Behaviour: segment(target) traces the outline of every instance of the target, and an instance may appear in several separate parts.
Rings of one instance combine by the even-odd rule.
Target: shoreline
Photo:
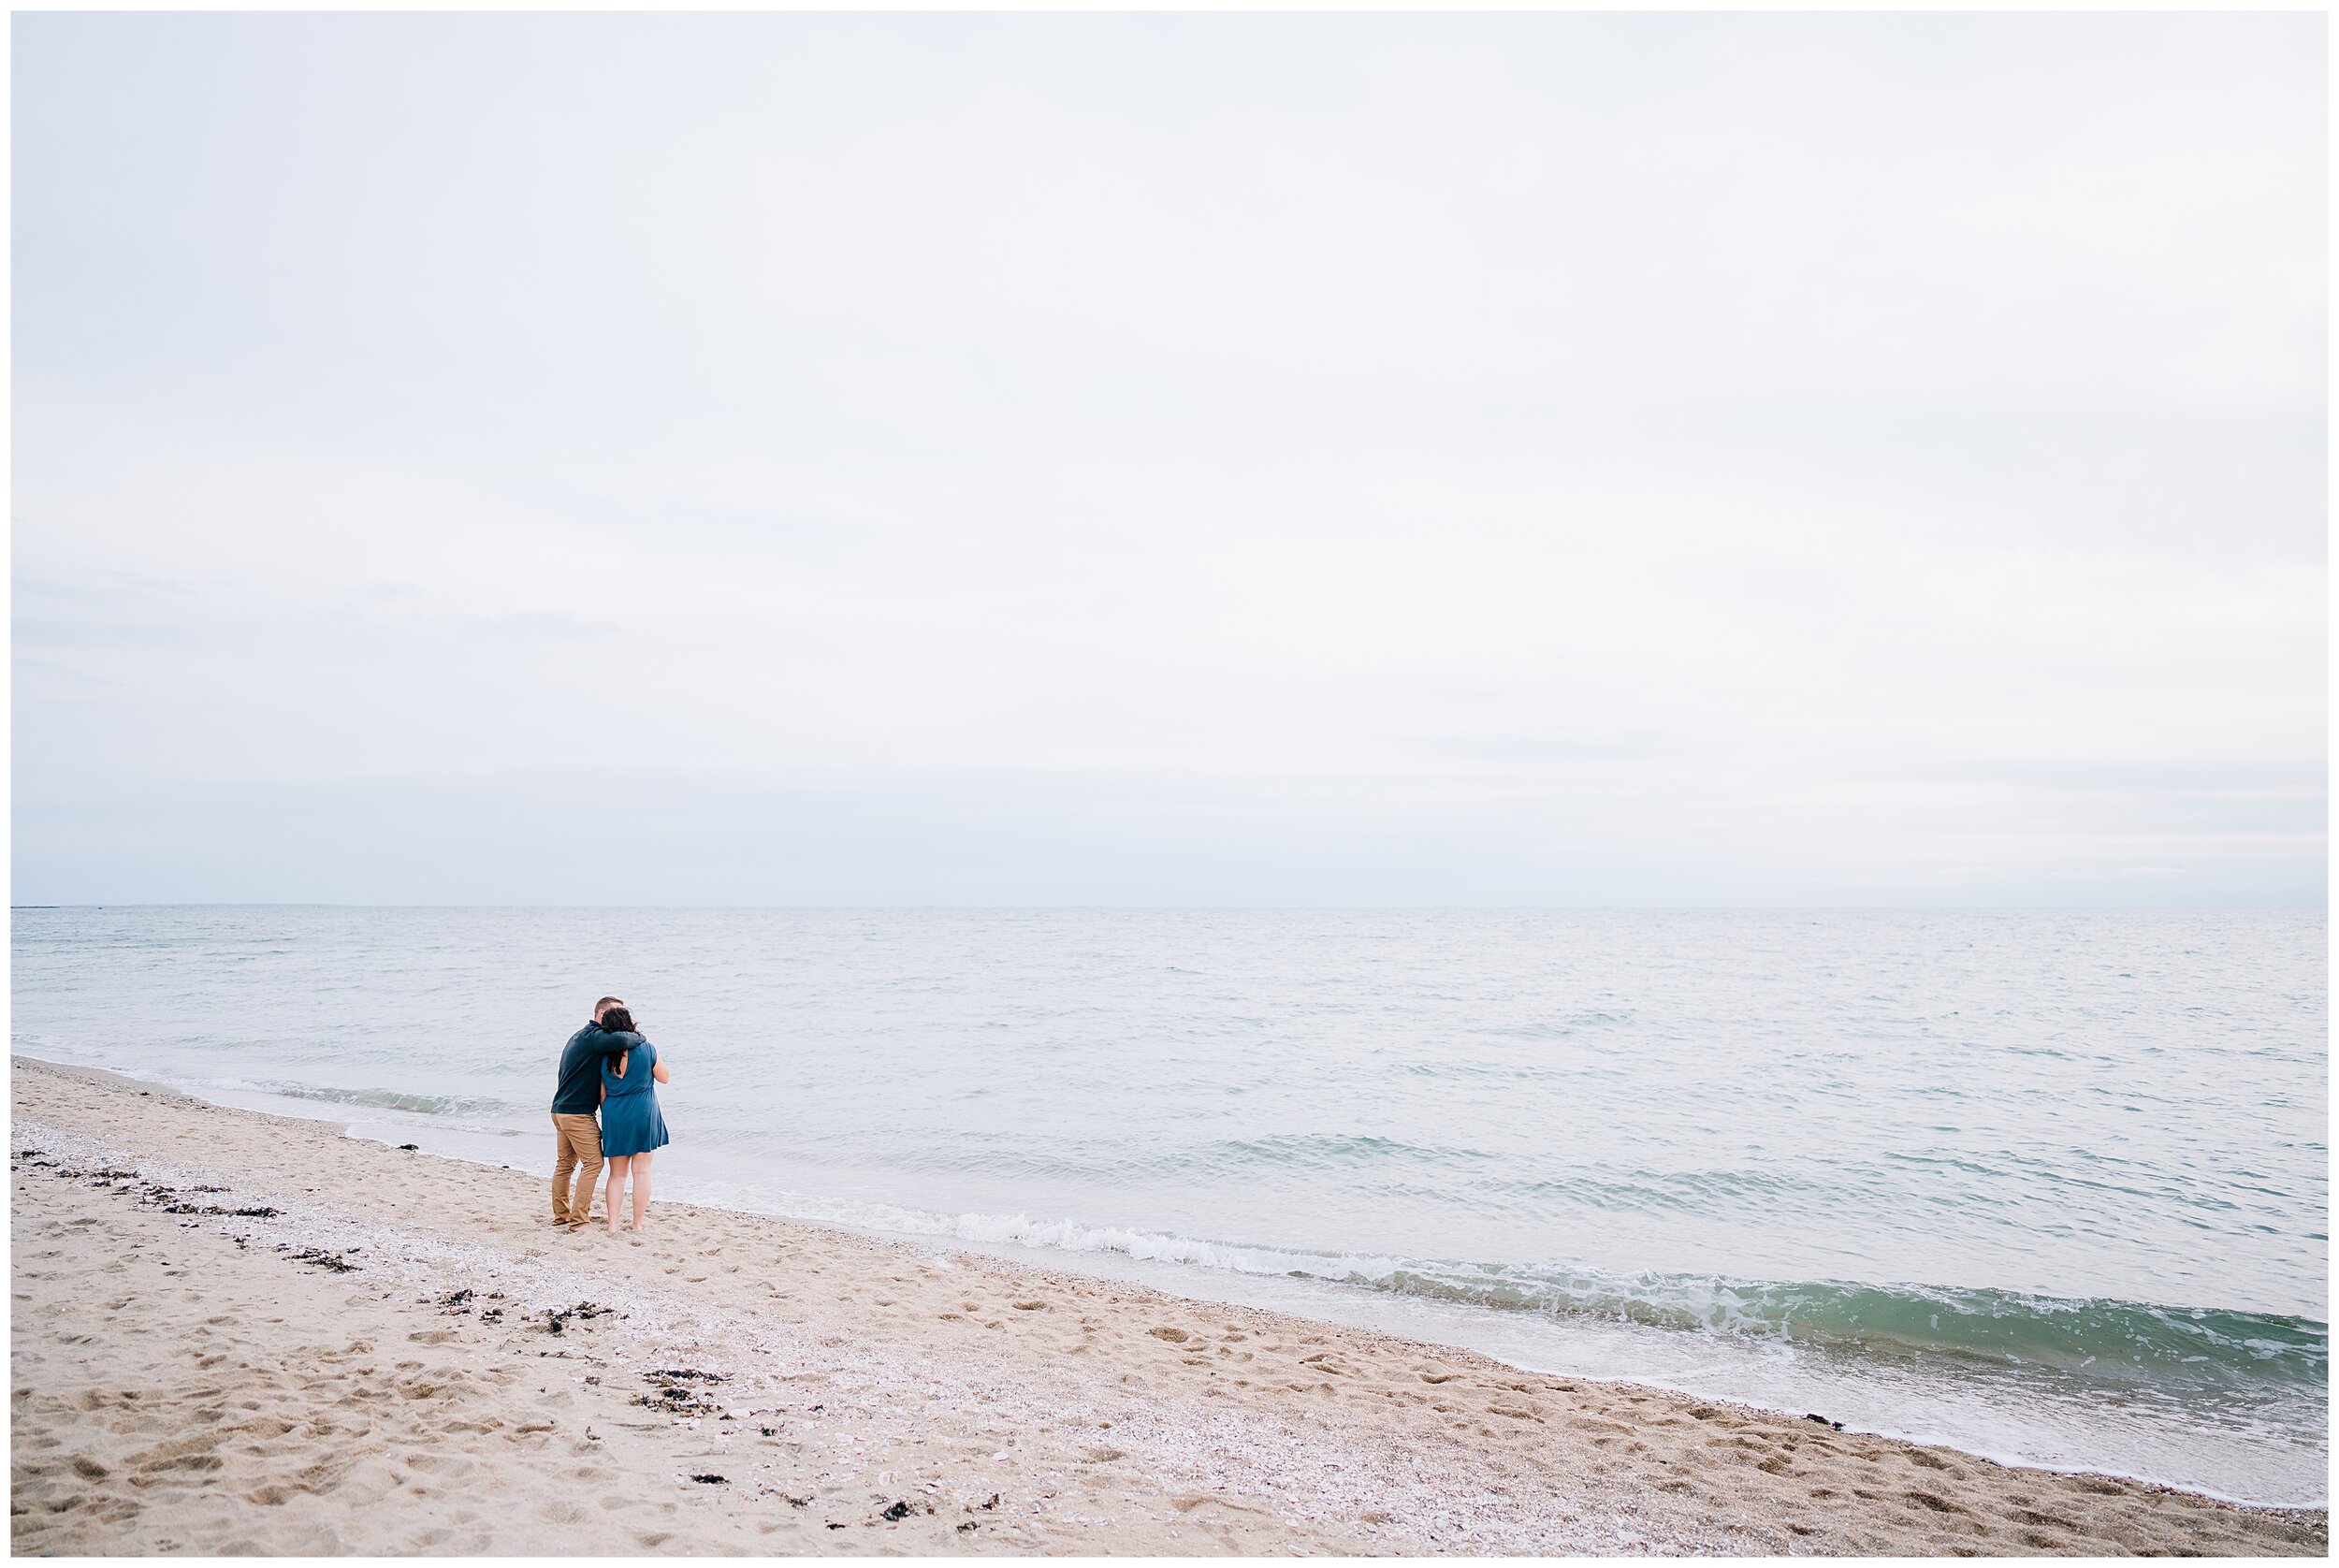
[[[1464,1350],[1009,1259],[944,1241],[914,1244],[811,1223],[661,1200],[644,1238],[554,1235],[540,1178],[447,1156],[418,1182],[411,1155],[324,1121],[219,1108],[117,1073],[13,1058],[15,1161],[17,1550],[313,1550],[455,1551],[520,1550],[1634,1552],[2323,1552],[2326,1510],[2266,1508],[2118,1478],[2029,1469],[1650,1387],[1532,1372]],[[382,1414],[441,1405],[450,1419],[408,1430]],[[437,1488],[430,1459],[472,1479]],[[196,1186],[235,1195],[187,1203]]]
[[[830,1214],[748,1208],[714,1198],[660,1198],[663,1201],[824,1229],[927,1252],[966,1253],[1015,1266],[1074,1274],[1114,1288],[1148,1288],[1174,1298],[1260,1310],[1476,1356],[1525,1376],[1567,1378],[1647,1390],[1791,1418],[1812,1407],[1834,1411],[1823,1390],[1794,1403],[1681,1384],[1631,1372],[1574,1372],[1521,1358],[1482,1334],[1441,1333],[1436,1321],[1411,1321],[1399,1313],[1368,1311],[1336,1299],[1340,1287],[1315,1280],[1326,1299],[1292,1300],[1282,1279],[1213,1268],[1149,1262],[1138,1255],[969,1239],[947,1232],[892,1228]],[[1947,1451],[2011,1470],[2092,1476],[2179,1492],[2238,1507],[2295,1511],[2328,1508],[2327,1498],[2289,1501],[2234,1495],[2186,1480],[2086,1463],[2064,1463],[1978,1445],[1965,1437],[1898,1429],[1853,1418],[1835,1429]],[[365,1106],[290,1097],[284,1108],[212,1098],[161,1079],[144,1079],[112,1068],[53,1061],[19,1052],[14,1058],[53,1071],[105,1083],[173,1095],[216,1109],[329,1127],[345,1139],[384,1147],[400,1147]],[[416,1153],[475,1169],[501,1169],[545,1180],[549,1171],[498,1161],[486,1153],[425,1145]],[[254,1088],[249,1097],[263,1102],[287,1097]]]

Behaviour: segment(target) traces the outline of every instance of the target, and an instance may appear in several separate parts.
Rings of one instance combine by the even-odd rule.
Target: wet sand
[[[19,1553],[1406,1553],[2317,1554],[2328,1550],[2324,1512],[2246,1508],[2117,1479],[2041,1473],[1665,1391],[1519,1372],[1478,1356],[1346,1328],[766,1217],[660,1202],[643,1237],[555,1233],[541,1179],[353,1140],[329,1125],[218,1109],[124,1080],[15,1059],[12,1067],[12,1545]]]

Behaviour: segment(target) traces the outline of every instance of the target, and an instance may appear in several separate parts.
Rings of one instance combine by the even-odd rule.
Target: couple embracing
[[[632,1223],[627,1228],[641,1231],[650,1196],[652,1154],[670,1140],[654,1088],[671,1077],[656,1048],[639,1033],[630,1011],[620,999],[604,995],[595,1006],[593,1020],[571,1038],[561,1054],[552,1113],[557,1143],[552,1186],[553,1224],[576,1232],[589,1226],[594,1186],[606,1157],[608,1177],[604,1204],[609,1233],[616,1234],[629,1174],[632,1181]],[[580,1171],[573,1196],[570,1179]]]

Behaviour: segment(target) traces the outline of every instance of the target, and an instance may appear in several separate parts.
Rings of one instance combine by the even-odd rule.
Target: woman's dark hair
[[[610,1007],[603,1014],[601,1021],[602,1027],[610,1032],[636,1032],[636,1026],[629,1009],[622,1005]]]

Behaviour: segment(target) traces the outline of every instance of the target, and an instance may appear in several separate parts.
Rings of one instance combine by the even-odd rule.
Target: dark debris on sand
[[[728,1380],[723,1376],[695,1368],[652,1370],[643,1374],[650,1390],[634,1398],[633,1403],[661,1413],[679,1416],[701,1416],[720,1414],[720,1407],[696,1384],[718,1385]]]
[[[55,1161],[35,1158],[40,1150],[19,1151],[17,1156],[36,1168],[49,1168],[60,1178],[82,1182],[96,1187],[118,1192],[134,1190],[140,1204],[173,1215],[271,1219],[281,1217],[283,1211],[271,1206],[229,1207],[194,1201],[182,1194],[215,1195],[232,1190],[225,1185],[202,1184],[182,1189],[144,1179],[137,1169],[107,1166],[87,1169],[60,1166]]]
[[[586,1301],[568,1308],[547,1309],[545,1313],[545,1331],[557,1335],[563,1332],[566,1325],[573,1321],[582,1323],[600,1317],[615,1315],[615,1309]]]
[[[181,1202],[164,1206],[162,1212],[167,1213],[228,1217],[269,1218],[280,1217],[282,1211],[269,1205],[229,1209],[215,1205],[201,1205]]]

